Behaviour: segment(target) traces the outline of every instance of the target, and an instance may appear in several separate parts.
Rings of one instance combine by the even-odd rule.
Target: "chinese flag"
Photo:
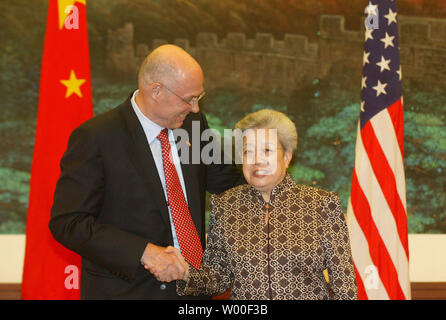
[[[36,133],[31,175],[29,203],[26,232],[26,245],[22,286],[22,299],[79,299],[80,259],[78,255],[62,246],[53,239],[48,226],[55,187],[60,173],[59,162],[67,146],[69,136],[74,128],[93,116],[86,9],[86,0],[49,0],[44,48],[42,60]]]

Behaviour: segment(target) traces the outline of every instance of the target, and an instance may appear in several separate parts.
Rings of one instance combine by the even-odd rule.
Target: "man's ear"
[[[157,100],[161,92],[161,84],[157,83],[152,83],[148,88],[148,90],[150,94],[153,99]]]

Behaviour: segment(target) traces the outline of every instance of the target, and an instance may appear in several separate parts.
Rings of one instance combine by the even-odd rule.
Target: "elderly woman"
[[[210,200],[211,213],[207,247],[199,270],[189,266],[183,280],[177,282],[177,290],[180,295],[219,295],[231,287],[231,299],[357,299],[357,290],[346,224],[338,196],[333,192],[329,192],[312,187],[297,184],[286,171],[297,147],[297,133],[294,123],[282,113],[271,110],[263,110],[249,114],[235,126],[243,132],[243,173],[248,184],[238,186],[219,195],[213,195]],[[322,274],[327,269],[330,282],[330,287]]]

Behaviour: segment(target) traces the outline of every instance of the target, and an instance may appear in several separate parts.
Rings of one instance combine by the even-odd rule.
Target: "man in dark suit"
[[[198,100],[203,96],[203,74],[199,65],[188,53],[176,46],[166,45],[154,50],[142,63],[138,77],[138,89],[121,105],[86,122],[72,132],[66,151],[61,161],[61,174],[56,187],[49,226],[55,240],[82,256],[81,299],[180,299],[175,290],[175,282],[161,283],[147,270],[151,266],[177,275],[183,272],[179,255],[166,253],[165,247],[172,246],[180,250],[186,250],[179,239],[178,226],[173,217],[173,210],[178,203],[173,203],[166,177],[171,178],[171,173],[166,168],[164,151],[159,135],[164,131],[169,140],[172,160],[178,160],[179,156],[172,129],[183,128],[192,138],[192,127],[199,127],[200,133],[208,127],[205,116],[199,112]],[[203,164],[200,159],[199,163],[174,161],[178,179],[177,186],[187,202],[185,211],[191,217],[198,236],[196,253],[205,248],[205,192],[220,193],[244,181],[239,171],[232,164]],[[192,151],[199,144],[198,152],[206,144],[192,140],[186,142]],[[185,239],[193,238],[192,234]]]

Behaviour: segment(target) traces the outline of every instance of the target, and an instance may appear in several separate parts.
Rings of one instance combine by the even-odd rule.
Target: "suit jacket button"
[[[161,290],[165,290],[166,289],[166,285],[165,284],[161,284],[160,287]]]

